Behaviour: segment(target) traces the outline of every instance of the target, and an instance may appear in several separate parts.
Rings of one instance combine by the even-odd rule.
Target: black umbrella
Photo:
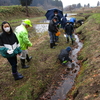
[[[59,20],[60,19],[63,17],[63,12],[61,10],[54,8],[52,9],[48,9],[45,15],[47,19],[48,20],[52,20],[52,18],[56,15],[53,13],[57,12],[57,16]]]

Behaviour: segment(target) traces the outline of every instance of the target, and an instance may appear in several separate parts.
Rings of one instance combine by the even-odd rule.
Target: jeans
[[[69,38],[73,39],[72,33],[71,35],[66,34],[66,38],[71,37]]]
[[[12,67],[12,73],[16,73],[17,71],[17,56],[12,57],[6,59],[8,60],[8,61]]]
[[[55,33],[53,33],[49,31],[50,41],[50,43],[54,43],[55,41]]]

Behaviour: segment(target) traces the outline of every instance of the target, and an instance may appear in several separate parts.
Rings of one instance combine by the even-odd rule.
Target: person
[[[72,18],[74,17],[70,18],[69,22],[73,25],[75,24],[76,20],[76,18]]]
[[[17,54],[20,55],[21,53],[21,51],[19,43],[17,38],[15,34],[14,34],[12,29],[9,23],[5,21],[3,23],[2,21],[1,30],[2,28],[2,33],[0,35],[0,53],[4,58],[8,58],[7,59],[10,64],[12,68],[12,73],[15,80],[18,80],[23,78],[23,77],[19,72],[18,74],[17,67]]]
[[[56,10],[54,10],[54,15],[52,19],[55,17],[57,17],[57,23],[56,23],[58,26],[59,27],[60,22],[61,24],[61,19],[58,14],[58,11]]]
[[[57,19],[56,23],[55,24],[58,29],[60,28],[61,24],[61,19],[58,14],[58,10],[54,10],[54,14],[53,18],[56,17]],[[59,40],[59,36],[56,36],[55,34],[55,42],[58,42]]]
[[[69,43],[69,36],[72,42],[72,46],[74,42],[73,35],[74,29],[72,25],[71,25],[69,21],[67,21],[65,27],[65,32],[67,40],[67,43]]]
[[[63,49],[61,50],[59,56],[58,54],[58,58],[62,64],[63,65],[65,65],[68,61],[73,62],[75,61],[73,60],[69,57],[69,53],[70,54],[72,50],[70,46],[69,46],[67,47],[65,48],[67,49]]]
[[[55,41],[55,34],[56,34],[58,30],[56,24],[55,24],[57,21],[57,17],[54,17],[50,22],[48,28],[50,39],[50,48],[54,48],[52,49],[56,48],[53,46],[56,46]]]
[[[81,26],[82,25],[84,20],[82,19],[79,20],[75,23],[78,24]]]
[[[64,29],[67,21],[67,17],[66,19],[67,15],[66,13],[65,16],[62,17],[61,23],[61,27]]]
[[[22,21],[21,25],[16,27],[15,29],[15,33],[17,37],[21,47],[22,52],[20,58],[21,64],[23,69],[24,68],[29,68],[29,66],[25,64],[25,60],[27,60],[28,62],[32,59],[31,55],[29,58],[28,53],[28,49],[27,51],[28,47],[32,46],[32,44],[29,39],[28,37],[28,33],[27,29],[32,26],[31,23],[32,22],[28,19],[26,19]]]

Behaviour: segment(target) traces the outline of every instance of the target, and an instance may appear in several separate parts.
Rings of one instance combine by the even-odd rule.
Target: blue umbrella
[[[52,20],[52,19],[55,15],[54,13],[55,11],[59,13],[57,15],[59,18],[57,19],[61,19],[63,16],[63,12],[61,10],[54,8],[52,9],[48,9],[45,15],[47,19],[48,20]]]

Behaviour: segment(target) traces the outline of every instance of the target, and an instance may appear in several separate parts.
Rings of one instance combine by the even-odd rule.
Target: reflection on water
[[[43,33],[47,31],[48,29],[48,24],[37,24],[33,25],[34,29],[35,27],[36,33]]]
[[[71,16],[77,15],[77,13],[68,13],[66,18],[68,19],[66,20],[70,20]]]
[[[45,19],[41,21],[39,22],[41,23],[49,23],[50,21],[46,19]]]

